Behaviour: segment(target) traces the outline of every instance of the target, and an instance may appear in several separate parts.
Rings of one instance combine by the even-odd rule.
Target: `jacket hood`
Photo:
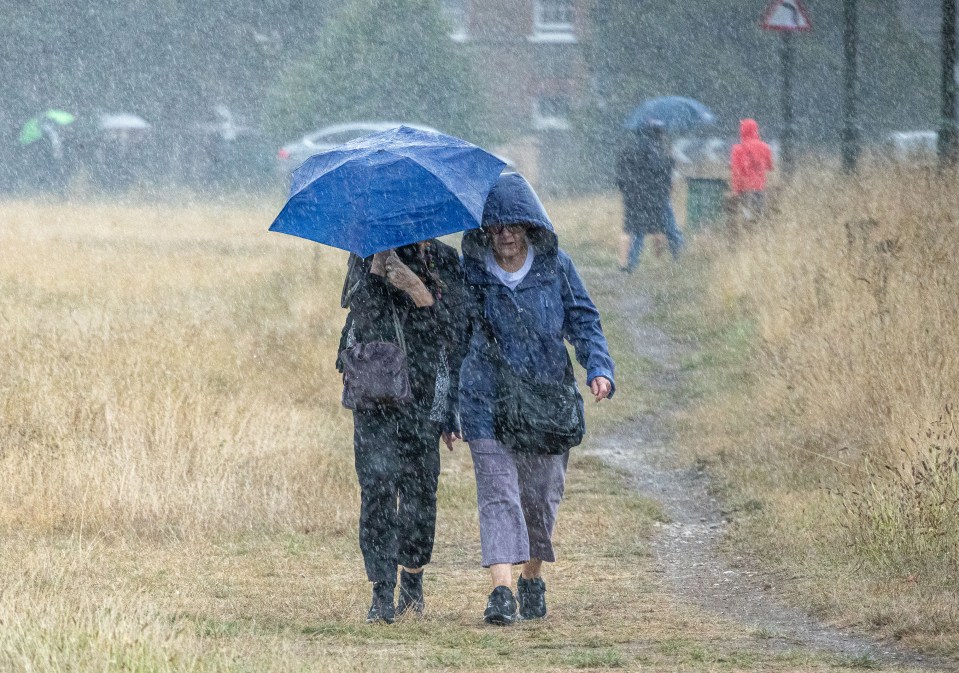
[[[541,254],[555,253],[559,247],[554,228],[541,201],[527,180],[520,173],[511,172],[502,174],[490,192],[485,203],[482,221],[482,227],[525,224],[531,227],[527,234],[529,242]],[[464,234],[462,246],[464,257],[484,261],[486,253],[490,246],[488,235],[481,229],[473,229]]]
[[[741,120],[740,128],[740,138],[742,142],[753,140],[760,140],[759,125],[755,120],[749,118]]]

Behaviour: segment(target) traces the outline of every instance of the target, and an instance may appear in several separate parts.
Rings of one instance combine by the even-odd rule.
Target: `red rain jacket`
[[[733,146],[730,159],[731,166],[732,188],[734,193],[739,194],[746,192],[759,192],[765,189],[767,172],[773,170],[772,154],[769,145],[760,139],[758,123],[752,119],[743,119],[741,123],[740,133],[741,142]]]

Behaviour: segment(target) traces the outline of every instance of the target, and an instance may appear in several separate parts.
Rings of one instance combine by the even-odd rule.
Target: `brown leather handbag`
[[[357,342],[343,350],[340,355],[344,385],[342,403],[348,409],[360,411],[399,406],[410,402],[412,398],[410,385],[406,346],[401,323],[394,305],[392,311],[397,343],[378,341],[366,343]]]

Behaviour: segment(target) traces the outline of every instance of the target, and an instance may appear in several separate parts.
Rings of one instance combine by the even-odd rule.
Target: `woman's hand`
[[[419,308],[431,306],[435,303],[434,298],[420,278],[405,264],[399,258],[394,250],[389,252],[384,261],[386,279],[395,287],[407,293]],[[374,255],[374,265],[376,260]]]
[[[595,397],[596,403],[608,398],[612,390],[612,385],[609,379],[601,376],[597,376],[591,381],[590,386],[591,392]]]
[[[454,443],[459,440],[462,440],[462,435],[457,432],[443,432],[441,436],[443,441],[446,445],[449,451],[453,452],[454,448]]]
[[[382,277],[386,275],[386,270],[385,263],[388,256],[392,251],[386,251],[375,254],[369,272]]]

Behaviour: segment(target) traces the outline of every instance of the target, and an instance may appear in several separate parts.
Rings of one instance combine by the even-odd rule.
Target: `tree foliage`
[[[0,84],[5,94],[0,123],[8,140],[24,119],[51,106],[65,108],[83,117],[100,112],[123,111],[140,114],[158,126],[184,127],[208,118],[214,105],[223,103],[250,122],[257,121],[263,92],[290,58],[315,41],[328,15],[342,0],[204,0],[100,0],[90,3],[71,3],[60,0],[33,0],[29,3],[0,0],[0,13],[5,18],[0,27]]]
[[[352,0],[332,19],[317,44],[283,74],[270,96],[271,125],[279,131],[293,133],[320,125],[355,120],[395,120],[426,124],[456,135],[478,141],[488,140],[490,130],[485,126],[482,88],[468,58],[449,37],[450,29],[435,0]]]

